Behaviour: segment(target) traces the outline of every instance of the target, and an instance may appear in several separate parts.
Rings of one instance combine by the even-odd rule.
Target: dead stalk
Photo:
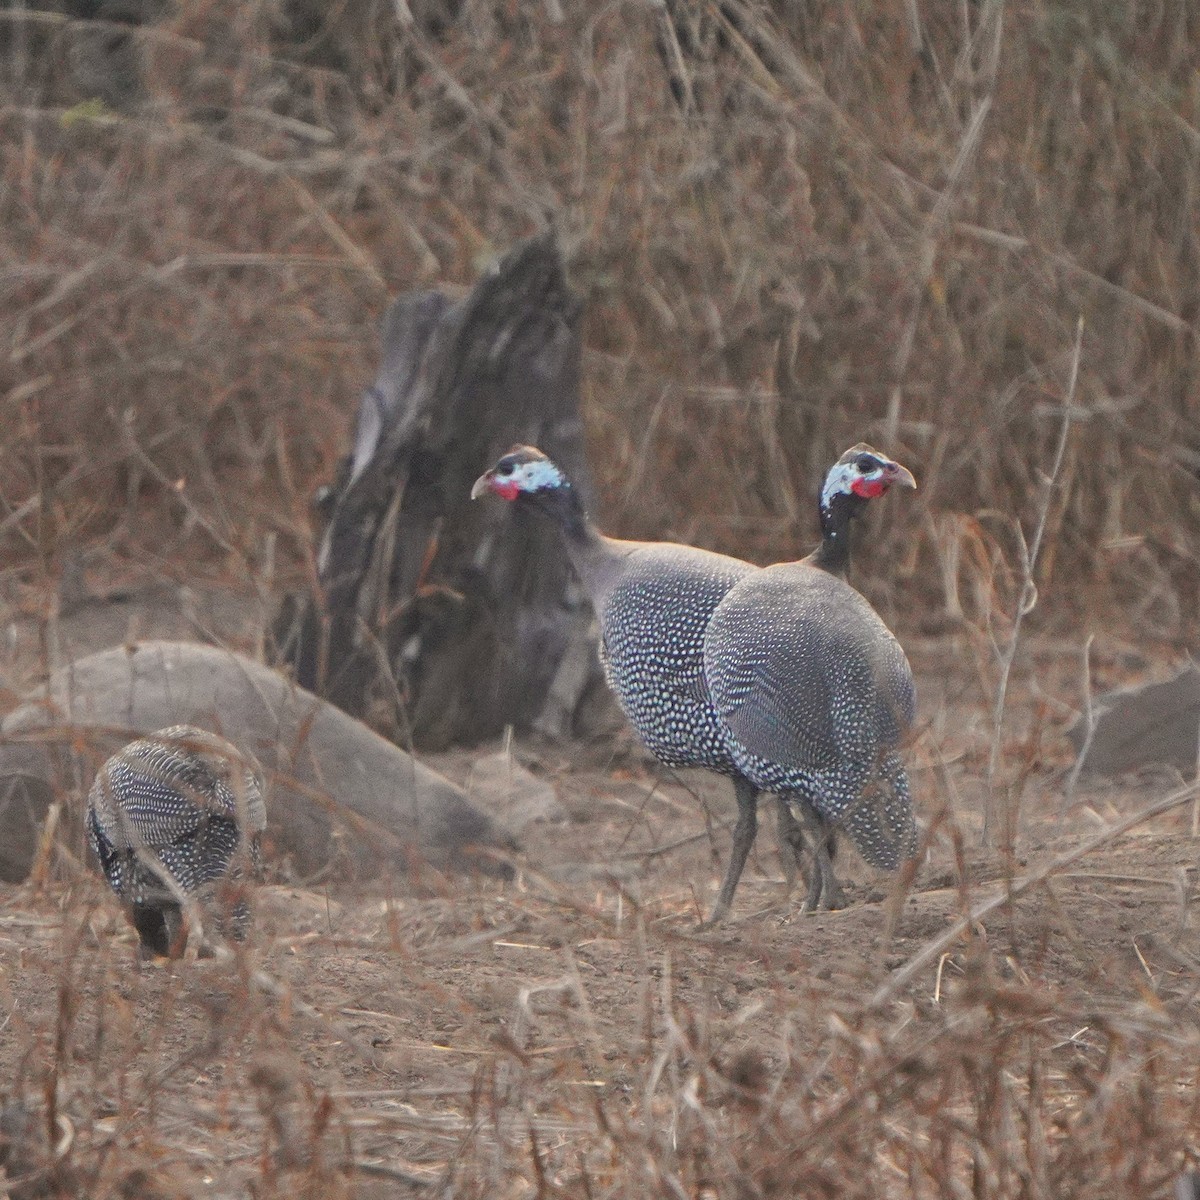
[[[1075,761],[1065,783],[1063,800],[1060,811],[1065,813],[1073,803],[1075,789],[1081,771],[1088,755],[1095,733],[1098,717],[1094,710],[1091,681],[1090,651],[1094,640],[1094,635],[1089,633],[1082,651],[1082,696],[1083,694],[1085,732]]]
[[[1021,878],[1000,894],[976,906],[947,930],[930,941],[873,993],[868,1003],[872,1007],[886,1003],[897,995],[917,974],[951,947],[988,914],[1017,899],[1070,865],[1146,821],[1187,803],[1197,794],[1197,785],[1193,784],[1143,808],[1054,859],[1043,867]]]
[[[1081,360],[1084,321],[1081,316],[1077,322],[1067,390],[1065,395],[1058,439],[1050,471],[1044,479],[1033,538],[1027,543],[1018,524],[1021,547],[1021,586],[1007,643],[1000,655],[1000,673],[996,691],[992,722],[993,733],[987,773],[987,798],[983,828],[983,843],[989,846],[993,844],[995,822],[998,815],[1003,818],[1002,847],[1011,856],[1015,833],[1016,813],[1012,812],[1009,797],[1003,800],[1003,811],[998,814],[996,790],[1010,675],[1020,643],[1021,626],[1025,617],[1036,605],[1038,597],[1035,574],[1058,478],[1064,462],[1073,416],[1073,409]]]

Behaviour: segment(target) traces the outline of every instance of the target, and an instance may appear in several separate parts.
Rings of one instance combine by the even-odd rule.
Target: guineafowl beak
[[[888,486],[900,486],[915,490],[917,486],[916,481],[912,473],[899,463],[890,462],[885,470],[885,478]]]
[[[491,489],[492,481],[492,475],[491,471],[487,471],[478,478],[474,483],[471,489],[470,496],[472,500],[477,500]]]

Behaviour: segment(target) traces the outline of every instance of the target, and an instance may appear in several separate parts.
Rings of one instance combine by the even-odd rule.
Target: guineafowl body
[[[477,481],[471,493],[476,498],[488,491],[539,510],[560,524],[570,559],[593,604],[601,629],[600,655],[606,678],[639,736],[658,760],[671,767],[699,767],[734,776],[739,774],[709,699],[703,673],[703,640],[709,617],[732,586],[759,568],[738,559],[676,543],[627,541],[603,536],[588,519],[577,491],[558,467],[534,447],[515,447]]]
[[[146,951],[164,955],[176,951],[182,930],[183,901],[226,878],[241,875],[243,863],[258,867],[259,839],[267,823],[261,778],[249,757],[223,738],[191,726],[173,726],[136,740],[104,762],[88,795],[86,822],[90,844],[111,887],[125,905]],[[232,937],[244,937],[250,913],[243,899],[237,899],[221,925]]]
[[[627,541],[603,536],[588,519],[578,493],[560,469],[537,448],[517,446],[480,477],[472,489],[473,498],[491,492],[540,511],[559,524],[570,559],[592,602],[601,630],[600,656],[606,679],[639,737],[660,762],[670,767],[707,769],[733,779],[739,811],[739,829],[756,810],[758,790],[743,776],[727,746],[727,734],[719,724],[703,674],[703,644],[708,622],[720,601],[735,584],[760,569],[742,560],[676,543]],[[729,870],[710,924],[723,918],[740,869],[736,839]],[[798,858],[804,838],[788,809],[780,809],[784,836]]]
[[[705,679],[730,753],[742,774],[759,789],[774,791],[797,806],[815,838],[817,865],[808,905],[841,901],[828,852],[832,829],[845,830],[868,864],[893,870],[917,851],[917,832],[907,778],[898,750],[915,717],[915,693],[911,670],[901,646],[869,603],[844,578],[849,558],[849,523],[864,503],[895,483],[914,487],[910,472],[862,444],[849,450],[830,471],[821,494],[822,544],[807,560],[768,567],[735,584],[716,607],[706,629],[703,654]]]
[[[754,770],[753,759],[732,735],[710,692],[705,655],[711,621],[728,594],[763,574],[762,569],[737,559],[673,543],[623,541],[605,537],[589,522],[578,494],[559,468],[536,448],[516,446],[474,484],[473,497],[489,491],[540,510],[560,524],[570,558],[593,603],[602,630],[601,657],[607,679],[633,726],[652,753],[667,766],[705,768],[733,778],[739,813],[726,875],[708,926],[727,915],[757,829],[757,795],[764,786],[753,780],[742,763]],[[859,501],[881,494],[896,479],[912,481],[908,472],[878,455],[876,475],[869,480],[856,467],[850,482],[860,489]],[[840,569],[839,527],[828,529],[820,551],[806,562],[805,570],[823,577]],[[780,809],[782,837],[799,861],[804,838],[787,802]],[[814,829],[823,843],[829,839],[828,828],[819,824]],[[834,881],[824,892],[829,903],[837,901]],[[822,895],[815,876],[809,897]]]
[[[600,568],[600,586],[594,594],[602,634],[600,658],[608,682],[629,719],[650,751],[665,765],[678,768],[699,767],[735,777],[740,773],[718,723],[705,685],[702,667],[702,648],[708,621],[725,593],[757,568],[739,560],[681,545],[666,543],[609,543],[629,550],[616,560],[611,583]]]

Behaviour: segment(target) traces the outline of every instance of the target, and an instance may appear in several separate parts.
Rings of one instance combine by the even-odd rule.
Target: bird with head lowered
[[[212,907],[218,931],[239,940],[246,935],[250,912],[240,883],[259,868],[259,840],[267,824],[260,769],[253,759],[219,735],[182,724],[143,736],[109,758],[98,772],[87,800],[86,827],[91,847],[111,888],[122,901],[146,952],[166,956],[180,953],[187,939],[186,911],[195,898]]]

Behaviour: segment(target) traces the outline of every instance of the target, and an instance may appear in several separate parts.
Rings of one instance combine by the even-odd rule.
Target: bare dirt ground
[[[48,1107],[65,1119],[62,1154],[26,1195],[153,1196],[858,1196],[1160,1195],[1200,1149],[1197,1103],[1197,848],[1190,800],[1109,840],[988,914],[913,971],[905,967],[973,908],[1180,786],[1166,776],[1083,786],[1063,811],[1067,748],[1059,735],[1078,669],[1075,648],[1032,642],[1012,698],[999,780],[1020,803],[1014,859],[978,846],[990,739],[990,707],[964,643],[954,635],[908,642],[921,690],[923,732],[912,751],[914,790],[931,833],[928,860],[910,884],[867,871],[848,849],[839,862],[852,902],[845,911],[802,916],[781,871],[770,802],[729,923],[713,933],[696,931],[721,879],[734,811],[728,783],[703,776],[667,779],[627,737],[597,748],[516,744],[516,758],[554,784],[568,819],[529,826],[513,881],[467,880],[426,871],[370,882],[285,879],[277,868],[259,895],[256,933],[243,954],[215,960],[141,963],[121,914],[71,835],[43,880],[0,891],[0,1095],[34,1114],[25,1161],[44,1171]],[[112,605],[86,605],[60,623],[61,642],[76,654],[137,632],[202,637],[207,628],[252,645],[256,609],[217,592],[180,599],[171,587]],[[10,695],[37,672],[35,625],[16,603],[7,675]],[[485,749],[433,757],[431,765],[462,782]],[[1099,673],[1117,682],[1129,661],[1100,655]]]

